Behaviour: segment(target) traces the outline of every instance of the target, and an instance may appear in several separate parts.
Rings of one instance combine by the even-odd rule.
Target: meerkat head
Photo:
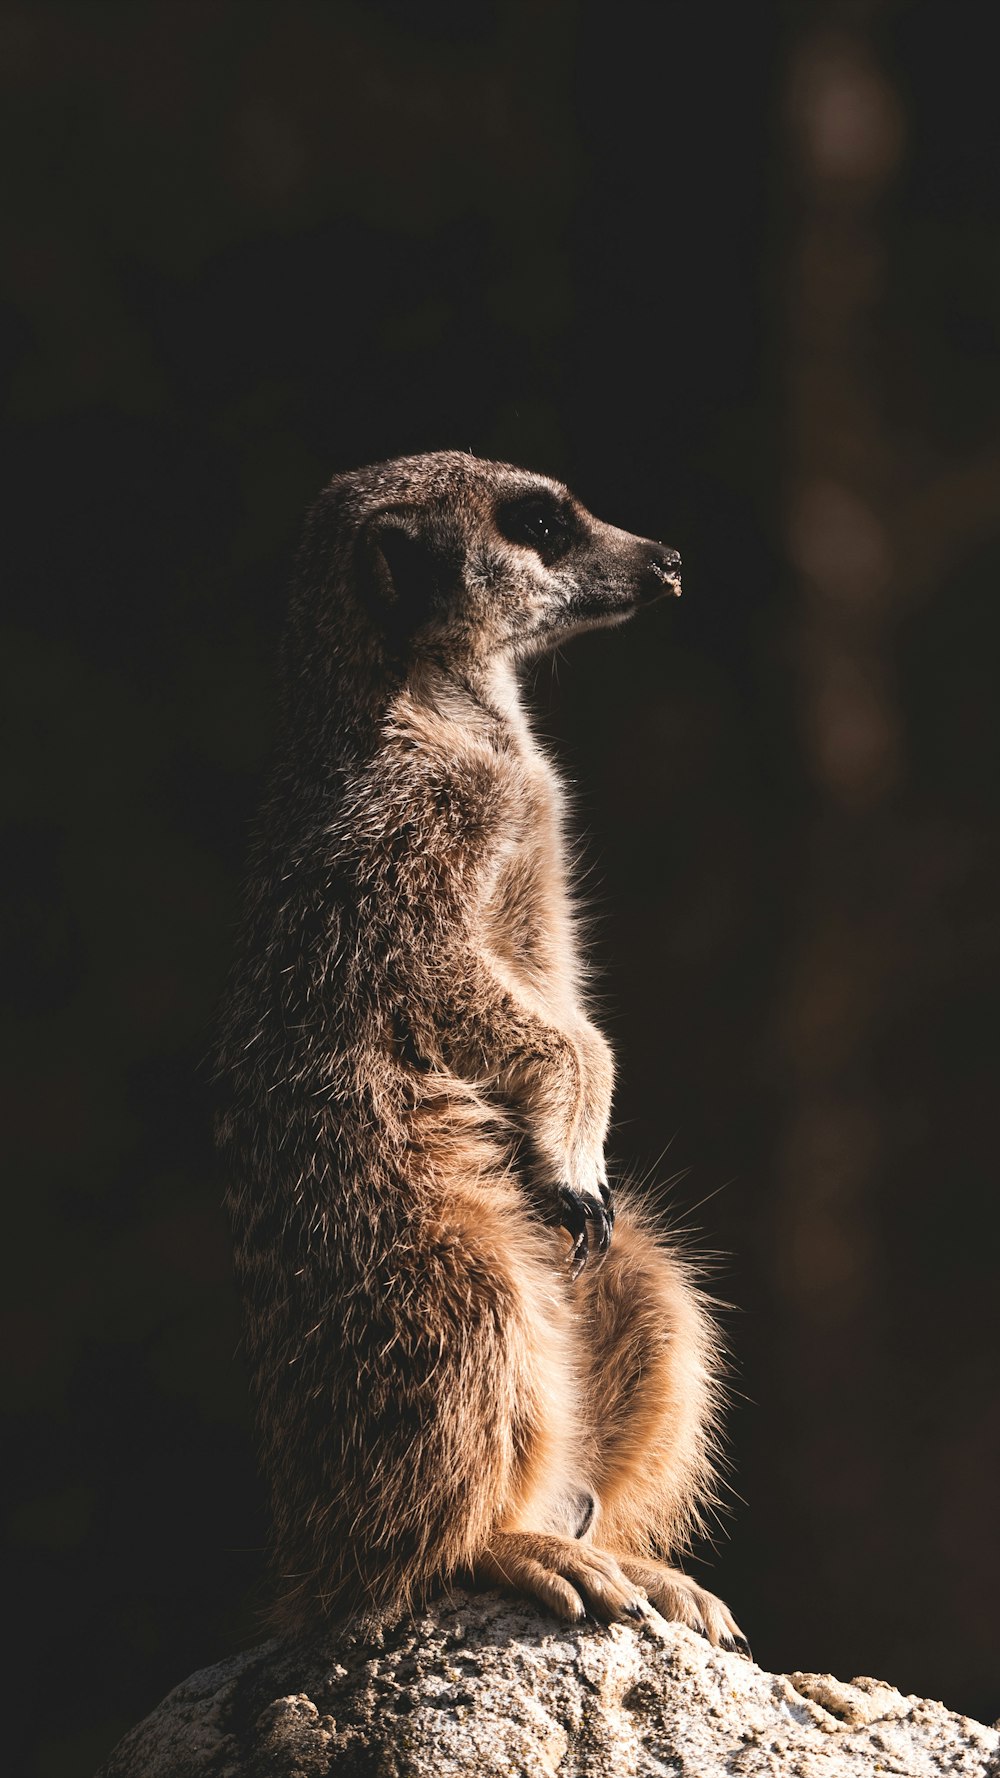
[[[680,558],[677,551],[596,520],[561,484],[538,474],[449,451],[395,460],[334,479],[310,520],[313,587],[322,578],[346,625],[364,621],[380,636],[388,655],[402,662],[429,658],[461,666],[503,658],[515,661],[543,652],[580,631],[620,623],[641,606],[680,589]],[[328,606],[326,620],[336,622],[337,611]]]

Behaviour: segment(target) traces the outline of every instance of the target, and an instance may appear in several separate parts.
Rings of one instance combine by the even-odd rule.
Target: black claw
[[[586,1234],[587,1217],[585,1203],[582,1197],[565,1185],[561,1185],[558,1192],[559,1203],[562,1207],[561,1224],[576,1237]]]
[[[599,1205],[592,1199],[583,1197],[564,1184],[559,1188],[560,1222],[573,1237],[573,1246],[570,1258],[570,1274],[573,1279],[579,1276],[588,1261],[592,1239],[598,1256],[603,1256],[610,1246],[613,1223],[613,1212],[603,1204]],[[602,1187],[602,1197],[607,1190]]]
[[[570,1259],[570,1276],[574,1279],[578,1277],[586,1265],[589,1254],[589,1235],[586,1206],[583,1198],[566,1186],[561,1186],[558,1195],[561,1211],[560,1222],[574,1238]]]
[[[639,1602],[631,1602],[623,1607],[623,1614],[638,1621],[644,1621],[647,1614]]]
[[[728,1652],[735,1652],[748,1659],[753,1659],[747,1640],[739,1633],[734,1634],[727,1631],[720,1637],[720,1644]]]

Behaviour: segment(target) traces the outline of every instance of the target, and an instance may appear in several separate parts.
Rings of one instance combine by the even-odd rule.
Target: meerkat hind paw
[[[650,1559],[619,1556],[619,1563],[624,1573],[645,1592],[656,1611],[665,1619],[682,1623],[704,1637],[710,1644],[743,1654],[752,1659],[747,1641],[725,1603],[678,1570]]]
[[[649,1603],[643,1591],[622,1571],[615,1557],[603,1550],[565,1538],[520,1532],[498,1534],[476,1566],[477,1579],[527,1594],[565,1622],[585,1622],[590,1616],[604,1623],[627,1618],[639,1621],[649,1617]]]

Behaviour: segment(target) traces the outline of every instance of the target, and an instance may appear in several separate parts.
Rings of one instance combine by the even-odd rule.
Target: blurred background
[[[32,1746],[9,1769],[55,1778],[89,1772],[123,1731],[190,1671],[257,1639],[264,1533],[204,1060],[230,947],[246,837],[272,735],[272,670],[291,552],[303,509],[333,470],[415,449],[457,445],[557,473],[602,516],[680,548],[686,593],[622,632],[580,639],[534,676],[539,725],[572,780],[590,880],[606,1024],[620,1059],[615,1157],[642,1172],[713,1261],[734,1360],[731,1505],[697,1570],[732,1603],[762,1665],[873,1674],[988,1720],[996,1714],[998,1355],[995,1179],[1000,571],[1000,142],[989,7],[956,3],[461,3],[34,0],[0,10],[3,353],[8,423],[1,683],[9,733],[0,769],[11,836],[1,886],[5,955],[5,1509],[16,1587],[7,1613],[25,1660],[18,1718]]]

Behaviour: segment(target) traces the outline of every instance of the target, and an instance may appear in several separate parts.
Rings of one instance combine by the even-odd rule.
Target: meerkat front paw
[[[605,1179],[598,1183],[598,1195],[576,1191],[566,1184],[558,1189],[559,1222],[572,1236],[573,1244],[570,1256],[570,1276],[574,1279],[579,1276],[587,1263],[592,1247],[599,1258],[603,1258],[610,1246],[614,1224],[614,1207],[612,1193]]]

